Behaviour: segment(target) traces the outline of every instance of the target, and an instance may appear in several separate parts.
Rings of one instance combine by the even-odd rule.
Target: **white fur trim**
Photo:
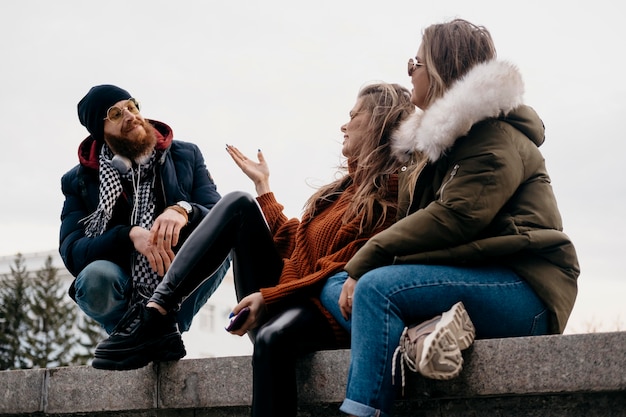
[[[416,107],[414,112],[408,119],[401,123],[399,127],[391,134],[391,139],[390,144],[392,153],[397,159],[403,163],[408,163],[411,154],[415,152],[414,141],[424,112],[420,109]]]
[[[506,114],[523,103],[524,85],[519,71],[513,64],[503,61],[492,60],[475,66],[466,75],[451,86],[444,96],[434,102],[424,112],[418,111],[402,124],[392,136],[392,148],[395,155],[404,160],[408,160],[408,154],[415,152],[423,152],[431,162],[438,160],[455,142],[458,138],[466,135],[474,124],[487,118],[496,117],[502,113]]]

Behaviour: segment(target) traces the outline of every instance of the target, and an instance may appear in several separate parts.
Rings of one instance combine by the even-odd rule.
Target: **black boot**
[[[105,340],[99,343],[95,350],[92,366],[97,369],[118,370],[127,370],[141,368],[153,361],[166,361],[179,360],[187,354],[174,316],[171,312],[164,316],[157,309],[146,307],[142,302],[138,302],[124,315],[109,337]]]

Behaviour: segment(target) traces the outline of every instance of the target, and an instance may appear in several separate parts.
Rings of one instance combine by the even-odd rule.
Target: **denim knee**
[[[346,331],[351,332],[351,322],[350,317],[347,321],[342,315],[338,304],[340,295],[344,284],[348,277],[347,272],[340,272],[328,278],[328,279],[321,291],[320,296],[320,300],[322,304],[335,319]]]
[[[76,296],[76,300],[88,300],[92,308],[96,308],[100,304],[105,303],[107,298],[122,299],[128,297],[130,280],[126,273],[117,264],[107,261],[99,260],[93,262],[85,267],[78,275],[75,282]]]
[[[126,310],[129,301],[131,280],[127,273],[115,263],[109,261],[99,260],[91,263],[79,273],[74,284],[76,292],[75,297],[79,308],[88,316],[95,320],[106,330],[110,333]]]

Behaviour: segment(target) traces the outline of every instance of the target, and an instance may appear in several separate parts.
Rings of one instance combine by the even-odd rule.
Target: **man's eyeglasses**
[[[408,75],[411,76],[412,76],[412,74],[418,67],[426,65],[417,60],[417,57],[416,59],[410,58],[408,62]]]
[[[106,115],[105,120],[107,119],[113,123],[116,123],[122,120],[124,114],[124,110],[128,110],[131,114],[138,114],[140,110],[140,106],[138,101],[133,98],[129,98],[126,102],[122,107],[112,106],[107,110],[107,117]]]

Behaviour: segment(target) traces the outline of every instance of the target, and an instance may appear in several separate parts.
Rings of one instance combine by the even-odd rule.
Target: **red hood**
[[[89,136],[80,143],[78,151],[79,163],[86,167],[97,170],[99,167],[99,154],[102,143],[95,140],[92,136]],[[173,138],[173,132],[171,128],[164,123],[157,121],[148,119],[148,122],[156,129],[157,142],[156,147],[157,151],[162,151],[167,149],[171,145]]]

